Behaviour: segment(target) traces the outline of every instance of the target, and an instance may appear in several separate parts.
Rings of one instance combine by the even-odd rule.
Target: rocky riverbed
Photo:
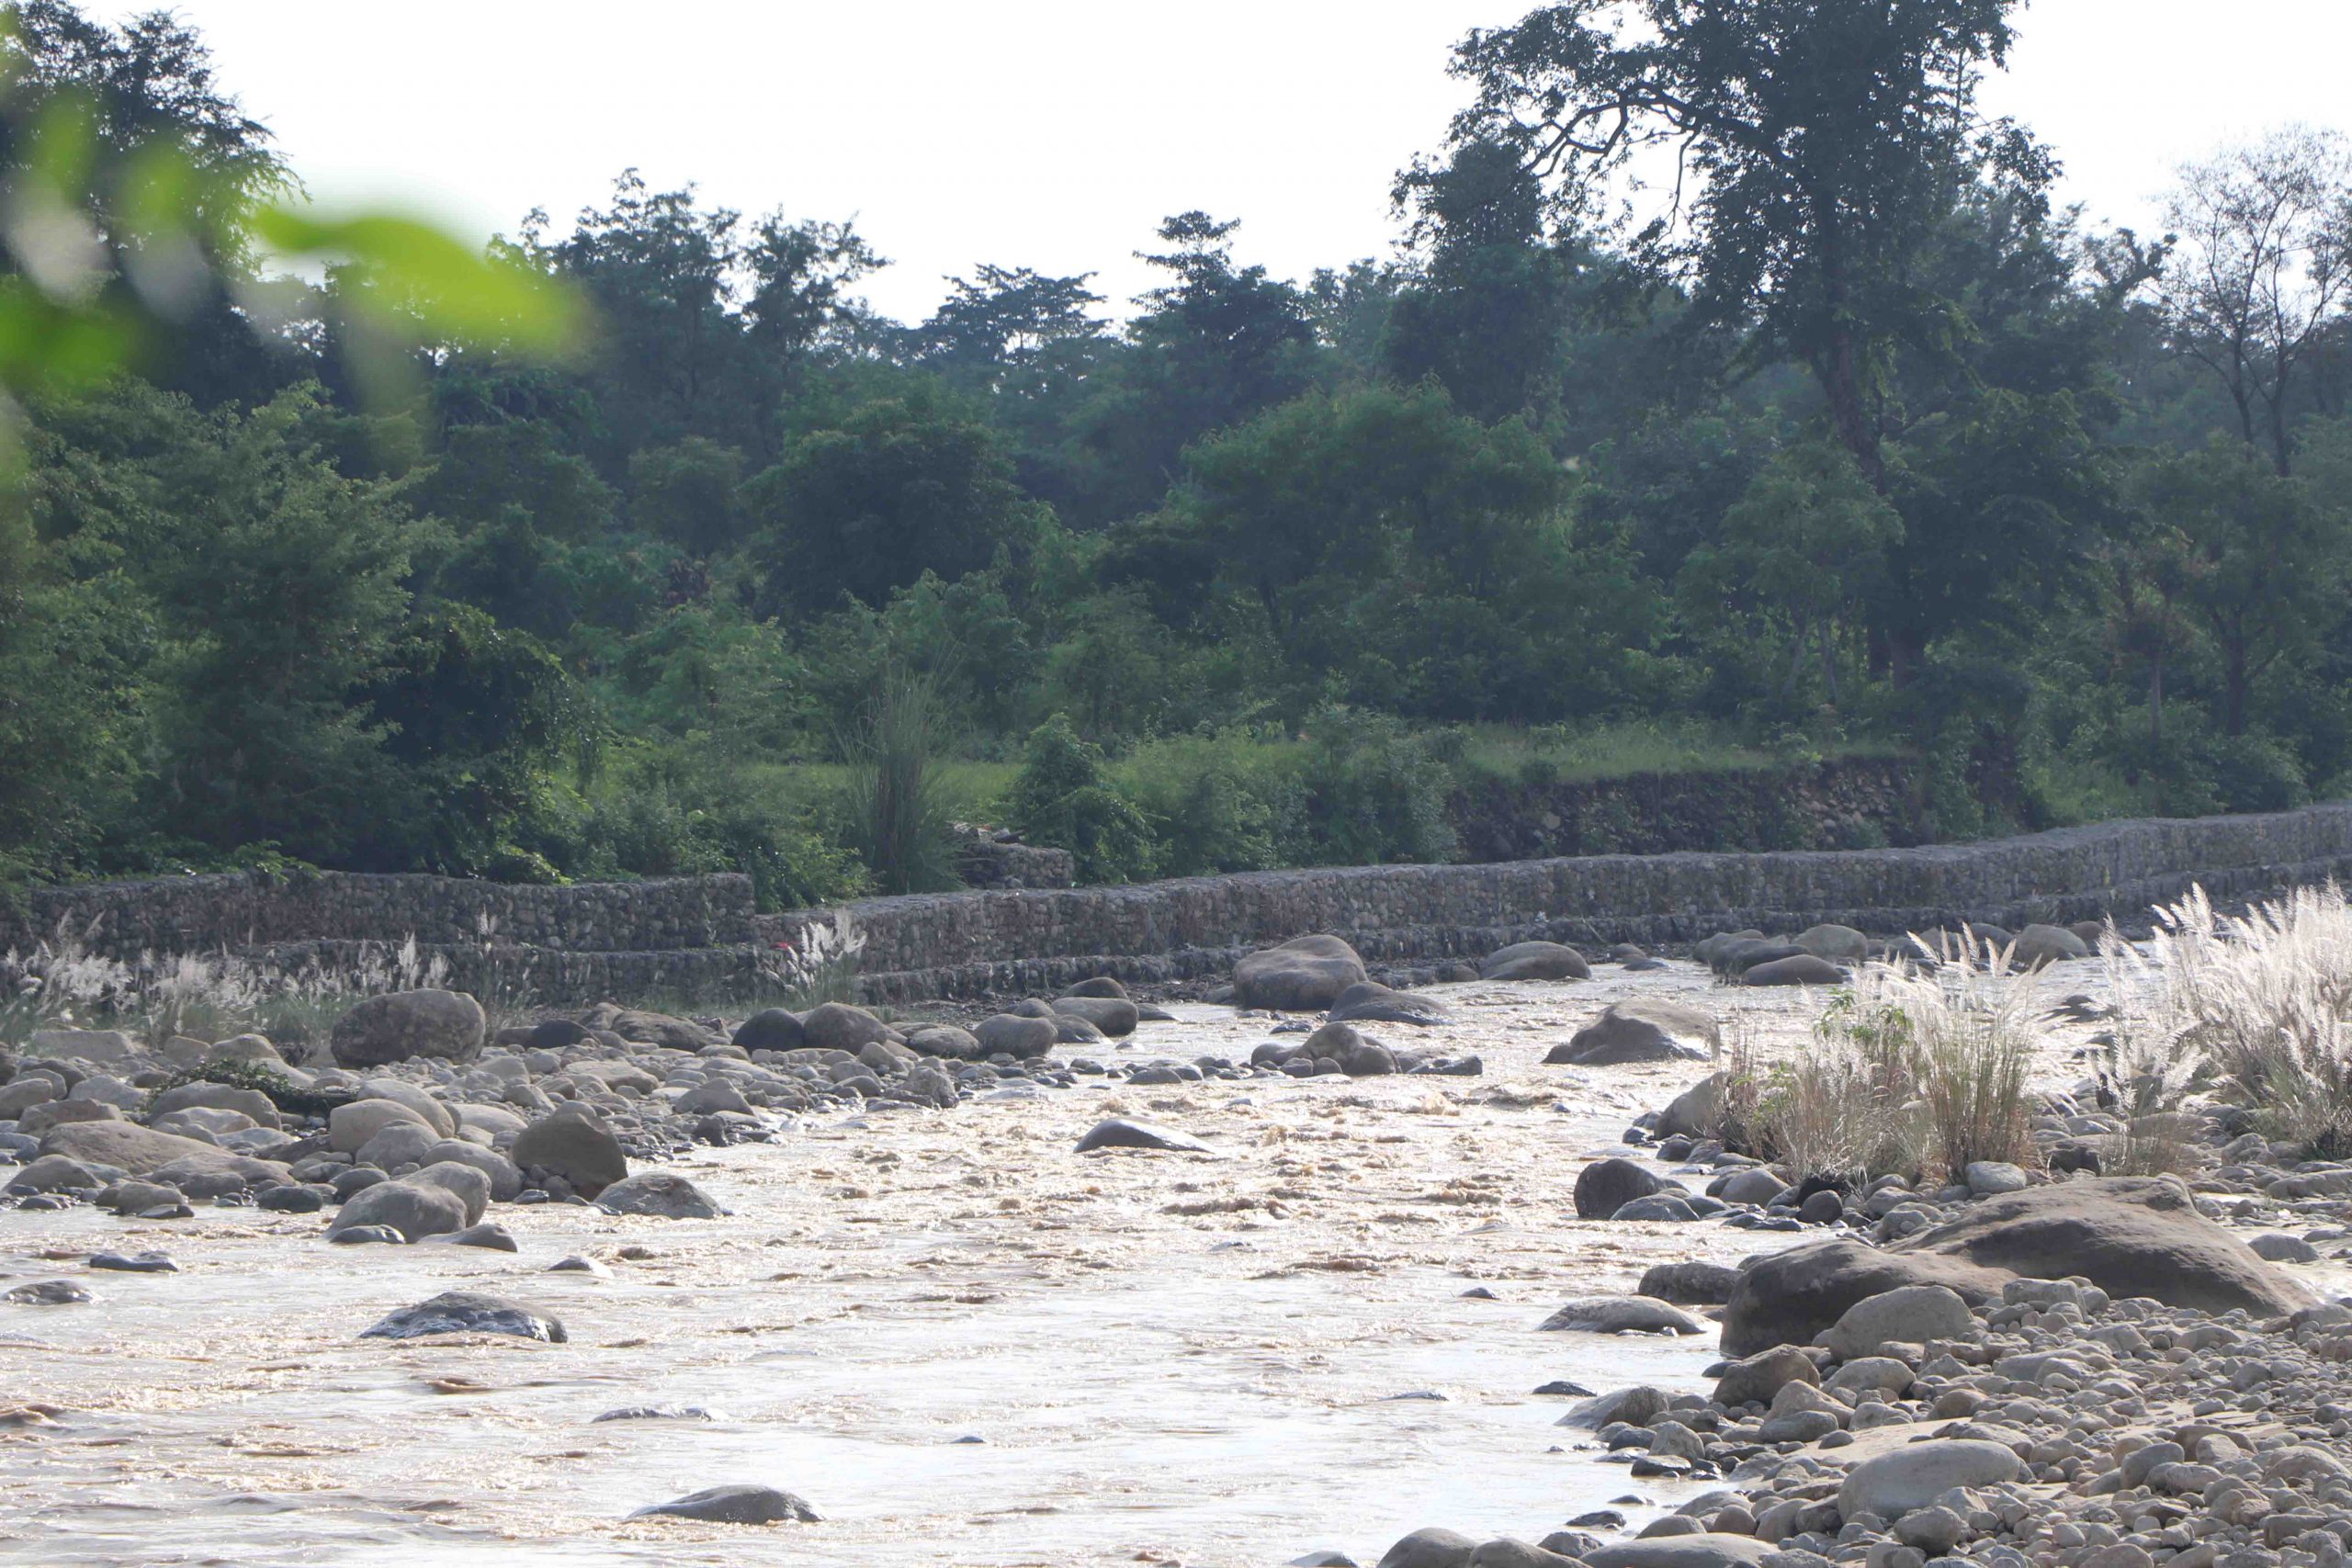
[[[2345,1513],[2331,1465],[2345,1456],[2344,1336],[2325,1302],[2352,1285],[2327,1236],[2352,1178],[2270,1169],[2242,1142],[2216,1160],[2210,1206],[2242,1236],[2319,1235],[2277,1273],[2312,1303],[2301,1325],[2052,1289],[1936,1300],[1935,1335],[1812,1347],[1815,1326],[1725,1388],[1715,1312],[1763,1323],[1759,1303],[1711,1305],[1703,1269],[1682,1269],[1687,1334],[1540,1331],[1571,1302],[1625,1303],[1659,1265],[1721,1266],[1843,1235],[1896,1240],[2006,1199],[1957,1190],[1855,1203],[1835,1233],[1777,1191],[1704,1197],[1746,1168],[1625,1134],[1708,1075],[1687,1049],[1631,1062],[1603,1009],[1672,1004],[1728,1021],[1765,1060],[1806,1042],[1821,992],[1722,985],[1699,963],[1593,964],[1589,978],[1464,979],[1417,987],[1437,1009],[1359,995],[1352,1038],[1194,1001],[1108,1038],[1057,1044],[983,1018],[941,1055],[808,1032],[808,1020],[736,1049],[691,1034],[615,1045],[594,1018],[472,1057],[318,1066],[307,1089],[410,1111],[329,1110],[323,1124],[204,1090],[165,1110],[131,1059],[88,1069],[137,1089],[119,1116],[62,1122],[35,1087],[7,1103],[35,1158],[0,1225],[0,1560],[47,1563],[658,1562],[1282,1563],[1324,1552],[1428,1568],[1540,1561],[1545,1537],[1597,1568],[1701,1568],[1785,1551],[1896,1568],[1953,1554],[2020,1567],[2118,1551],[2096,1568],[2331,1563],[2315,1534]],[[1838,1506],[1851,1466],[1926,1437],[1979,1447],[1970,1497]],[[2048,1022],[2039,1087],[2072,1090],[2105,984],[2096,964],[2060,963],[2042,983],[2093,1000]],[[1610,1157],[1662,1179],[1695,1219],[1578,1218]],[[1078,1145],[1113,1119],[1164,1129],[1201,1147],[1160,1149]],[[211,1152],[136,1145],[141,1115]],[[329,1243],[335,1224],[391,1230],[374,1246]],[[1566,964],[1539,952],[1509,961],[1521,975]]]

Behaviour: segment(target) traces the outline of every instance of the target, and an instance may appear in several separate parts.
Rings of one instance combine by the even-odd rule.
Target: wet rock
[[[548,1272],[577,1272],[602,1279],[614,1278],[613,1270],[602,1261],[579,1255],[569,1255],[548,1266]]]
[[[1634,1201],[1678,1189],[1648,1166],[1624,1157],[1612,1157],[1588,1164],[1578,1174],[1572,1197],[1577,1216],[1582,1219],[1604,1219],[1614,1215],[1619,1209]]]
[[[1350,1023],[1335,1021],[1326,1023],[1313,1032],[1298,1049],[1300,1055],[1317,1061],[1329,1060],[1337,1063],[1343,1073],[1351,1077],[1392,1075],[1397,1070],[1397,1057],[1385,1045],[1361,1033]]]
[[[1609,1216],[1612,1221],[1626,1223],[1691,1223],[1701,1218],[1699,1212],[1682,1197],[1661,1194],[1635,1200],[1623,1206]]]
[[[422,1057],[451,1061],[469,1061],[481,1053],[487,1025],[479,1001],[466,993],[435,989],[417,989],[368,998],[354,1006],[336,1021],[331,1035],[331,1050],[337,1064],[345,1067],[368,1067]]]
[[[343,1233],[357,1228],[388,1228],[408,1243],[466,1228],[479,1215],[469,1215],[464,1199],[445,1188],[411,1180],[386,1180],[362,1190],[346,1201],[328,1227],[328,1239],[340,1240]]]
[[[1282,1011],[1306,1011],[1329,1010],[1346,988],[1369,979],[1361,958],[1348,943],[1333,935],[1307,935],[1247,955],[1236,964],[1234,975],[1235,1002],[1238,1007]]]
[[[826,1002],[810,1010],[803,1020],[803,1031],[806,1047],[820,1050],[840,1050],[854,1054],[865,1045],[879,1041],[895,1041],[898,1033],[865,1010],[839,1002]]]
[[[448,1160],[424,1167],[405,1179],[417,1185],[449,1191],[463,1204],[466,1224],[470,1225],[481,1220],[491,1200],[491,1186],[489,1178],[472,1166]]]
[[[1329,1021],[1345,1023],[1374,1021],[1434,1027],[1451,1021],[1451,1011],[1437,999],[1368,981],[1347,987],[1338,997],[1328,1015]]]
[[[654,1420],[688,1420],[709,1421],[718,1419],[712,1411],[701,1405],[629,1405],[608,1410],[594,1417],[592,1424],[618,1421]]]
[[[1539,941],[1510,944],[1488,955],[1480,965],[1480,978],[1492,981],[1554,980],[1583,980],[1590,977],[1589,964],[1578,950],[1555,942]]]
[[[463,1229],[433,1237],[434,1242],[446,1245],[469,1247],[514,1253],[520,1250],[515,1237],[502,1224],[486,1222],[470,1225]]]
[[[1847,978],[1847,972],[1835,963],[1806,953],[1800,953],[1753,964],[1741,971],[1741,984],[1750,987],[1824,987],[1843,984]]]
[[[919,1026],[909,1032],[907,1043],[910,1048],[926,1056],[956,1061],[978,1061],[985,1058],[988,1054],[975,1035],[960,1027],[943,1024]]]
[[[2091,955],[2091,947],[2075,932],[2064,927],[2045,924],[2032,924],[2018,933],[2011,953],[2011,964],[2019,969],[2037,970],[2055,963],[2086,958]]]
[[[92,1254],[87,1260],[87,1267],[96,1269],[144,1273],[178,1272],[180,1267],[166,1254],[160,1251],[147,1250],[132,1255],[106,1251]]]
[[[1113,1117],[1098,1122],[1084,1134],[1076,1146],[1076,1152],[1082,1153],[1100,1148],[1128,1148],[1173,1152],[1220,1153],[1211,1145],[1193,1136],[1149,1122]]]
[[[511,1156],[514,1164],[526,1171],[535,1168],[560,1177],[584,1196],[593,1197],[628,1174],[627,1159],[620,1144],[602,1117],[585,1105],[566,1104],[528,1124],[516,1139]]]
[[[727,1212],[687,1178],[665,1171],[643,1171],[606,1187],[596,1196],[599,1206],[616,1213],[653,1216],[673,1219],[704,1219],[719,1217]]]
[[[1720,1305],[1728,1301],[1739,1277],[1739,1270],[1731,1267],[1698,1260],[1655,1265],[1645,1271],[1636,1290],[1640,1295],[1685,1305]]]
[[[339,1152],[356,1155],[389,1129],[404,1125],[421,1129],[436,1139],[441,1135],[423,1112],[398,1100],[384,1099],[362,1099],[334,1107],[327,1117],[331,1147]]]
[[[1058,1030],[1053,1021],[1002,1012],[981,1021],[972,1032],[983,1055],[992,1055],[1001,1053],[1021,1061],[1046,1056],[1058,1041]]]
[[[749,1525],[819,1522],[820,1517],[807,1501],[794,1494],[769,1487],[740,1483],[708,1488],[667,1502],[637,1509],[628,1517],[674,1517],[707,1522]]]
[[[405,1339],[445,1334],[471,1333],[505,1335],[545,1342],[565,1343],[569,1337],[560,1322],[507,1298],[469,1291],[452,1291],[393,1313],[362,1333],[360,1337]]]
[[[1998,1297],[2009,1280],[2086,1278],[2115,1298],[2138,1296],[2216,1313],[2242,1308],[2262,1317],[2281,1316],[2315,1303],[2316,1296],[2198,1212],[2185,1187],[2155,1178],[2079,1178],[1971,1204],[1955,1218],[1879,1249],[1843,1240],[1819,1242],[1768,1257],[1745,1272],[1724,1317],[1725,1352],[1739,1356],[1782,1343],[1804,1344],[1864,1298],[1907,1285],[1941,1284],[1973,1304]]]
[[[1666,1411],[1668,1399],[1659,1389],[1647,1385],[1634,1385],[1590,1399],[1573,1408],[1555,1423],[1558,1426],[1597,1430],[1615,1423],[1644,1427]]]
[[[1614,1003],[1545,1055],[1546,1065],[1602,1066],[1682,1060],[1707,1060],[1720,1042],[1719,1025],[1711,1014],[1694,1008],[1663,1000],[1634,998]]]
[[[1070,995],[1055,999],[1051,1005],[1056,1013],[1081,1018],[1105,1037],[1119,1038],[1133,1034],[1140,1021],[1139,1011],[1133,1002],[1123,997],[1096,997],[1081,995]]]
[[[1608,1334],[1642,1333],[1698,1334],[1705,1326],[1668,1303],[1637,1297],[1584,1297],[1566,1302],[1538,1327],[1544,1331],[1569,1331]]]
[[[85,1289],[71,1280],[52,1280],[26,1284],[10,1289],[0,1296],[0,1301],[11,1304],[44,1306],[85,1303],[94,1299]]]
[[[1455,1531],[1433,1527],[1414,1530],[1393,1543],[1378,1561],[1377,1568],[1468,1568],[1470,1558],[1478,1543]]]
[[[2297,1237],[2281,1234],[2268,1234],[2253,1237],[2248,1246],[2259,1257],[2269,1262],[2302,1264],[2317,1262],[2321,1257],[2319,1250],[2308,1242]]]
[[[376,1244],[404,1245],[408,1239],[398,1230],[385,1224],[355,1224],[330,1231],[327,1239],[332,1243],[345,1245]]]
[[[1073,997],[1102,998],[1129,999],[1129,993],[1122,982],[1115,977],[1104,976],[1091,977],[1081,981],[1071,987],[1068,994]]]
[[[1720,1134],[1724,1109],[1725,1074],[1714,1073],[1675,1098],[1659,1115],[1657,1132],[1662,1135],[1683,1135],[1692,1137],[1713,1137]]]
[[[4,1190],[12,1194],[51,1193],[72,1191],[94,1191],[107,1184],[95,1170],[79,1160],[62,1155],[42,1155],[17,1169]]]
[[[1791,940],[1792,945],[1814,956],[1835,962],[1859,962],[1869,954],[1869,940],[1862,931],[1849,926],[1826,923],[1815,925]]]

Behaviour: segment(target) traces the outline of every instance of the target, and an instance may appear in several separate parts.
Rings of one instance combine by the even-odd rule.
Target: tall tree
[[[2304,367],[2344,326],[2352,294],[2352,152],[2340,134],[2293,126],[2183,168],[2167,207],[2167,222],[2177,231],[2173,254],[2156,287],[2173,342],[2220,381],[2236,414],[2242,440],[2264,450],[2279,475],[2291,471],[2293,413]]]
[[[1476,86],[1476,102],[1456,120],[1456,141],[1506,141],[1578,211],[1595,209],[1623,175],[1669,192],[1634,235],[1634,254],[1689,287],[1700,321],[1756,328],[1754,353],[1800,360],[1819,383],[1835,433],[1873,484],[1882,484],[1890,365],[1897,345],[1930,336],[1945,308],[1919,287],[1911,265],[1963,183],[1988,161],[2025,192],[2039,192],[2054,172],[2050,159],[2014,124],[1985,122],[1975,103],[1983,70],[2006,62],[2018,0],[1568,0],[1535,10],[1512,28],[1474,31],[1459,48],[1453,71]]]

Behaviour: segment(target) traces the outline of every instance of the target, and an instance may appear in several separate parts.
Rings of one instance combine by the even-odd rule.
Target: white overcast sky
[[[632,164],[661,188],[694,181],[709,202],[798,217],[849,218],[896,265],[869,283],[868,297],[890,314],[920,318],[942,294],[941,276],[985,262],[1100,275],[1097,289],[1121,301],[1148,281],[1131,257],[1164,214],[1196,207],[1243,220],[1238,254],[1292,277],[1390,247],[1389,180],[1412,154],[1437,146],[1462,91],[1444,73],[1449,46],[1471,27],[1508,24],[1531,7],[1525,0],[1195,0],[1177,6],[1049,0],[611,4],[589,0],[184,0],[172,7],[210,40],[221,82],[269,127],[315,196],[416,204],[467,232],[511,231],[534,205],[562,224]],[[2101,219],[2143,225],[2174,165],[2222,140],[2296,118],[2352,130],[2352,0],[2039,0],[2023,13],[2012,72],[1991,86],[1989,107],[2027,120],[2065,161],[2063,194]],[[92,13],[119,19],[150,6],[94,3]]]

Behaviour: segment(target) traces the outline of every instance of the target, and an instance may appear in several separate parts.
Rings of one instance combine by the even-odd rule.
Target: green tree
[[[1033,731],[1024,749],[1023,766],[1008,794],[1004,806],[1010,824],[1033,842],[1070,850],[1076,859],[1079,880],[1087,885],[1120,883],[1149,876],[1155,868],[1156,851],[1148,822],[1138,808],[1109,783],[1101,749],[1080,737],[1064,716],[1057,715]]]
[[[837,428],[815,431],[794,441],[779,463],[744,486],[745,503],[760,533],[752,547],[762,577],[761,604],[771,610],[830,608],[845,593],[875,608],[928,570],[952,580],[988,566],[1001,548],[1018,554],[1032,548],[1051,523],[1050,513],[1021,492],[1001,438],[967,407],[925,379],[908,381],[899,394],[860,406]]]
[[[673,543],[694,556],[709,556],[741,542],[739,491],[742,471],[742,453],[700,436],[689,436],[671,446],[640,447],[629,459],[632,517],[640,529]]]
[[[1453,67],[1478,94],[1454,128],[1457,144],[1498,141],[1516,147],[1535,171],[1558,177],[1570,209],[1589,210],[1633,158],[1652,153],[1676,162],[1670,197],[1634,236],[1634,254],[1688,287],[1699,321],[1755,332],[1754,357],[1791,356],[1813,372],[1838,438],[1874,485],[1881,481],[1891,364],[1897,344],[1930,339],[1949,306],[1920,288],[1914,265],[1963,186],[1987,164],[2029,197],[2049,182],[2052,164],[2013,123],[1985,124],[1974,102],[1983,70],[2006,62],[2017,0],[1568,0],[1533,11],[1516,26],[1472,32]]]

